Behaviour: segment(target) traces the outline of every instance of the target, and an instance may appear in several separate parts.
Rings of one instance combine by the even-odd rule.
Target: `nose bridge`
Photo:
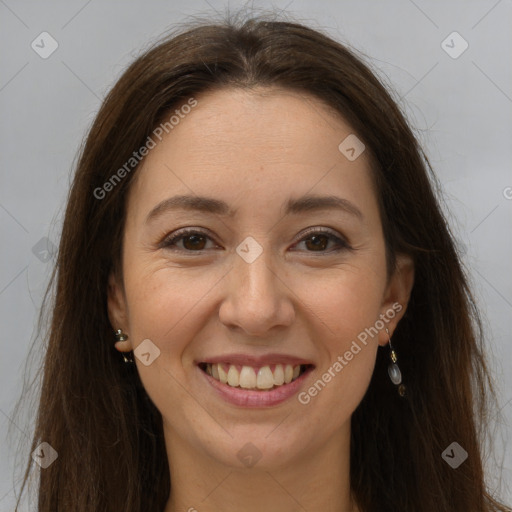
[[[228,294],[225,298],[229,306],[222,309],[225,322],[235,324],[253,334],[262,333],[276,325],[288,324],[293,314],[292,306],[286,303],[286,288],[278,277],[278,264],[276,267],[276,260],[268,244],[268,238],[257,241],[253,238],[249,237],[238,246],[234,261]]]
[[[261,301],[268,301],[272,302],[276,300],[276,282],[275,259],[269,246],[268,236],[264,241],[261,237],[259,242],[251,237],[247,237],[237,248],[237,257],[235,258],[234,271],[236,275],[235,284],[236,282],[237,292],[243,295],[245,300],[253,301],[259,301],[262,307]]]

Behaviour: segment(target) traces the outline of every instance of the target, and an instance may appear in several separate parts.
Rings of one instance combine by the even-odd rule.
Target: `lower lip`
[[[207,381],[224,400],[230,403],[238,406],[256,408],[273,406],[282,403],[296,394],[313,368],[309,368],[293,382],[281,386],[270,391],[255,391],[232,387],[217,380],[210,376],[198,367],[199,372],[205,377]]]

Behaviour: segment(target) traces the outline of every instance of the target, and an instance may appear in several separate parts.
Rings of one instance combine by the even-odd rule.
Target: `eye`
[[[207,234],[201,231],[193,229],[183,229],[172,236],[166,238],[159,244],[159,248],[166,248],[173,249],[173,247],[177,246],[177,242],[183,241],[183,248],[179,247],[175,250],[184,250],[190,252],[199,252],[203,251],[206,240],[211,239]]]
[[[207,249],[205,246],[211,238],[208,233],[195,229],[188,228],[179,231],[173,235],[165,238],[157,247],[184,252],[201,252]],[[306,244],[307,252],[317,252],[324,253],[337,252],[343,250],[350,250],[351,248],[347,242],[329,230],[323,229],[311,228],[306,234],[294,247],[302,243]],[[335,242],[335,248],[329,252],[325,250],[330,242]],[[181,247],[177,244],[182,243]]]
[[[313,249],[306,252],[324,252],[328,253],[351,249],[351,248],[347,242],[329,230],[313,228],[306,233],[306,234],[297,245],[305,242],[307,249]],[[325,251],[325,249],[328,245],[330,241],[334,241],[336,248],[330,251]]]

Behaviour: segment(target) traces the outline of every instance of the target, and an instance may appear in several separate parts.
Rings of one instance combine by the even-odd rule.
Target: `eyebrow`
[[[234,217],[238,210],[231,209],[227,203],[221,200],[203,196],[182,195],[178,195],[164,200],[155,206],[146,217],[146,223],[150,222],[164,213],[169,211],[180,210],[203,212],[228,217]],[[332,195],[326,196],[310,195],[306,195],[296,199],[289,199],[286,204],[284,214],[301,214],[307,212],[326,210],[338,210],[353,215],[359,219],[363,219],[363,214],[353,203],[346,199]]]

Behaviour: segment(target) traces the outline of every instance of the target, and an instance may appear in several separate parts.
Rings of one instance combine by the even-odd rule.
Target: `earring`
[[[128,339],[128,335],[124,333],[121,329],[118,329],[115,333],[116,341],[124,341]],[[133,363],[133,359],[130,354],[128,356],[124,353],[122,353],[123,357],[125,363]]]
[[[402,377],[401,372],[397,364],[397,355],[391,344],[391,339],[389,334],[389,330],[386,328],[386,332],[388,335],[388,341],[390,349],[390,356],[391,362],[388,367],[388,374],[390,378],[394,385],[398,386],[398,392],[401,397],[405,396],[406,392],[406,387],[402,383]]]

